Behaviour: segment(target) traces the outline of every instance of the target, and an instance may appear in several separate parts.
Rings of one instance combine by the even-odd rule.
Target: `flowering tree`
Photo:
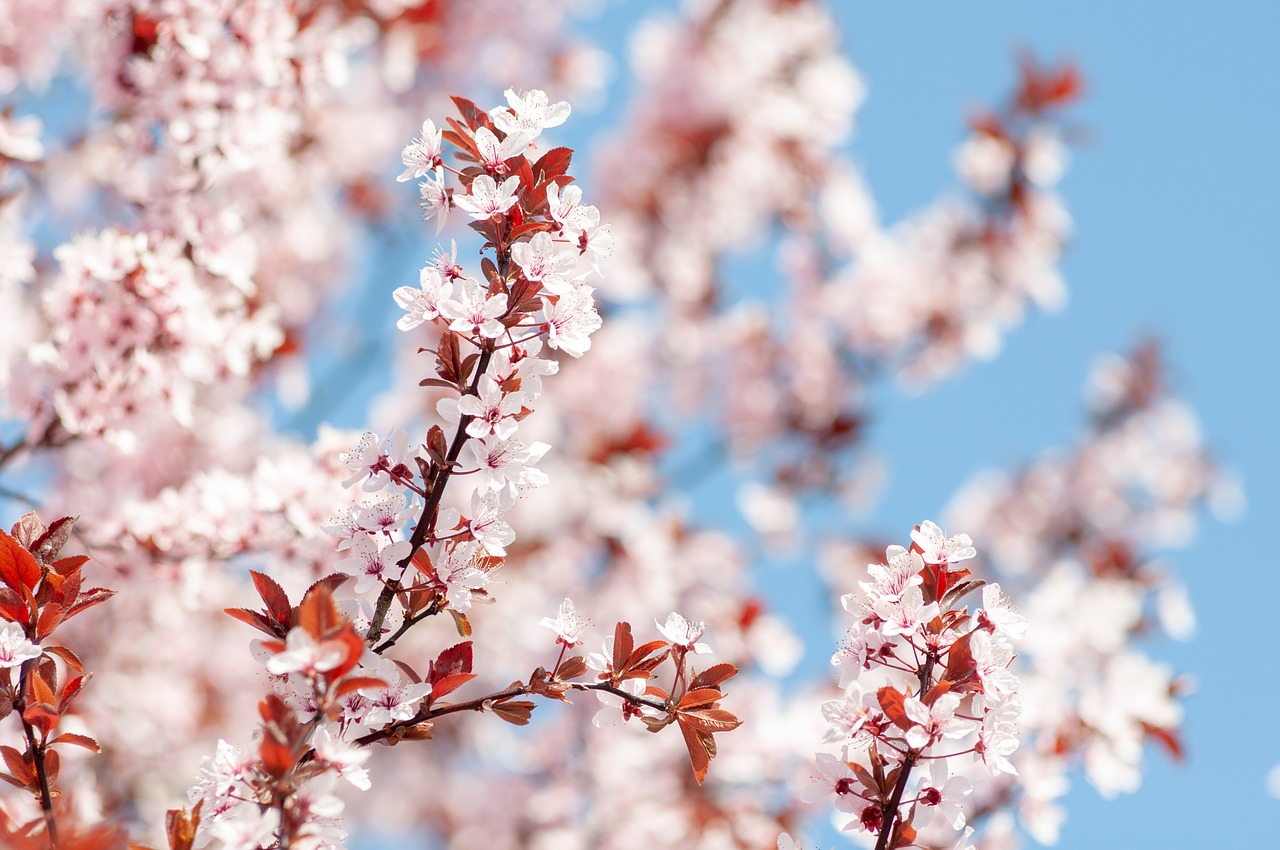
[[[839,154],[863,91],[822,5],[808,0],[719,0],[645,29],[635,48],[639,90],[611,143],[590,149],[592,206],[575,177],[583,157],[551,140],[570,128],[571,106],[545,93],[582,91],[600,64],[593,50],[559,34],[559,8],[480,1],[237,3],[224,0],[10,0],[0,56],[11,104],[0,120],[0,300],[11,331],[0,343],[0,476],[18,522],[0,540],[0,708],[9,794],[0,798],[0,830],[12,847],[122,847],[129,836],[181,850],[213,840],[234,848],[342,846],[340,816],[462,847],[778,846],[831,795],[840,828],[886,847],[1010,846],[1017,829],[1052,842],[1073,764],[1106,794],[1136,789],[1146,739],[1179,753],[1178,681],[1137,642],[1154,628],[1178,629],[1185,599],[1148,549],[1185,526],[1220,479],[1187,411],[1167,394],[1155,345],[1103,361],[1089,390],[1090,424],[1074,446],[967,486],[954,502],[955,536],[921,520],[904,548],[841,535],[808,546],[829,592],[854,619],[832,657],[841,681],[781,688],[799,645],[783,614],[751,588],[754,540],[737,539],[676,504],[684,473],[666,459],[697,435],[708,463],[749,469],[737,501],[763,542],[804,534],[803,506],[865,496],[875,466],[866,431],[871,386],[894,379],[923,390],[995,350],[1029,306],[1055,307],[1065,288],[1055,269],[1069,223],[1053,188],[1065,165],[1063,112],[1081,92],[1076,70],[1025,63],[1007,104],[974,117],[956,164],[970,192],[883,227],[857,171]],[[363,246],[389,256],[400,241],[434,257],[422,267],[371,281],[358,298],[399,306],[397,319],[361,322],[352,362],[325,360],[345,278]],[[359,371],[385,377],[365,431],[290,435],[270,402],[311,405]],[[767,303],[735,298],[722,260],[779,227],[782,274]],[[422,229],[392,179],[396,150],[428,226]],[[491,89],[506,89],[492,109],[443,93]],[[49,89],[68,88],[90,108],[61,108]]]

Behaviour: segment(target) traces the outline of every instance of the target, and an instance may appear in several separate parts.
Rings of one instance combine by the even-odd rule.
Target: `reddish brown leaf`
[[[904,709],[905,695],[890,686],[886,686],[879,689],[877,693],[878,699],[882,709],[890,720],[901,729],[905,730],[910,729],[913,724],[907,716]]]
[[[22,597],[12,589],[6,586],[0,586],[0,618],[20,623],[24,625],[29,622],[30,614],[30,608]]]
[[[49,703],[31,703],[23,710],[22,717],[25,722],[39,730],[42,736],[47,736],[59,724],[60,716],[53,705]]]
[[[84,674],[84,675],[73,677],[66,683],[61,692],[58,702],[58,711],[65,713],[70,704],[83,688],[87,681],[91,678],[92,674]]]
[[[943,695],[953,690],[955,683],[945,678],[932,685],[921,700],[926,705],[932,706],[935,701]]]
[[[678,713],[682,723],[687,723],[702,732],[713,733],[731,731],[739,727],[742,721],[731,713],[721,709],[708,708],[690,711],[682,710]]]
[[[52,740],[50,744],[57,744],[64,743],[82,747],[96,753],[102,752],[97,742],[91,737],[74,733],[62,733]]]
[[[575,678],[584,674],[588,669],[583,656],[573,656],[562,661],[555,671],[556,677],[562,680],[567,681]]]
[[[83,672],[83,663],[75,653],[67,647],[59,645],[52,645],[43,647],[45,653],[54,655],[61,659],[66,663],[68,667],[77,672]]]
[[[52,564],[52,568],[58,573],[62,575],[66,575],[82,566],[90,560],[87,555],[74,555],[58,559]]]
[[[634,647],[631,626],[628,622],[618,622],[615,627],[612,666],[615,672],[625,669],[627,660],[630,656]]]
[[[944,678],[952,682],[962,682],[972,677],[975,671],[975,666],[970,647],[971,632],[957,639],[948,650],[946,669],[944,673]]]
[[[330,670],[327,674],[335,680],[345,675],[357,666],[366,648],[363,637],[356,631],[354,625],[349,621],[344,621],[337,633],[325,643],[329,645],[341,645],[346,649],[345,660]]]
[[[472,645],[470,641],[465,641],[443,650],[432,664],[427,679],[433,684],[448,675],[472,672],[472,664],[473,660]]]
[[[261,613],[250,611],[246,609],[225,608],[224,613],[272,637],[284,637],[287,632],[264,617]]]
[[[518,726],[527,725],[535,706],[533,702],[522,700],[513,700],[493,705],[492,710],[505,721]]]
[[[19,544],[15,538],[0,530],[0,581],[19,592],[28,591],[35,587],[40,578],[41,572],[39,565],[33,555]]]
[[[52,523],[30,548],[32,552],[41,563],[49,564],[56,560],[61,549],[69,539],[75,520],[70,517],[62,517]]]
[[[721,663],[713,666],[697,674],[691,681],[689,685],[690,691],[704,688],[716,687],[739,673],[737,669],[732,663]]]
[[[468,128],[474,130],[482,126],[488,126],[490,122],[488,115],[473,102],[459,96],[450,96],[462,119],[467,122]]]
[[[33,767],[27,763],[23,753],[10,746],[0,746],[0,752],[9,771],[18,782],[23,784],[23,787],[34,785],[36,781],[36,777]]]
[[[61,758],[58,752],[54,750],[46,750],[44,754],[44,764],[46,777],[48,782],[51,787],[55,784],[60,772],[60,762]]]
[[[40,641],[49,636],[63,620],[63,616],[66,610],[61,604],[49,603],[41,610],[36,629],[36,640]]]
[[[429,698],[433,701],[450,693],[475,678],[477,674],[471,673],[452,673],[437,679],[432,678],[432,690]]]
[[[723,694],[719,690],[707,688],[707,689],[691,690],[682,697],[678,705],[680,709],[694,708],[705,705],[711,704],[723,698]]]
[[[310,588],[299,606],[298,623],[312,638],[318,641],[326,637],[328,633],[338,628],[342,622],[342,616],[328,586],[319,583]]]
[[[292,607],[285,592],[274,579],[258,571],[250,570],[250,574],[256,590],[266,606],[266,613],[278,623],[287,624],[290,618]]]
[[[539,183],[565,175],[570,167],[573,153],[572,149],[565,147],[557,147],[549,150],[541,156],[533,166],[533,171],[538,174]]]
[[[385,689],[390,686],[385,680],[375,677],[350,677],[342,681],[336,691],[336,696],[340,698],[358,690],[367,689]]]
[[[192,850],[200,821],[200,811],[204,800],[200,800],[195,805],[189,816],[185,809],[173,809],[168,811],[166,815],[166,834],[170,850]]]
[[[678,717],[678,724],[685,742],[690,757],[691,765],[697,782],[701,784],[705,779],[713,753],[708,746],[710,735],[699,731],[686,723],[683,717]]]
[[[104,588],[92,588],[79,594],[78,598],[65,616],[64,620],[69,620],[88,609],[105,602],[115,595],[117,591]]]
[[[38,540],[46,532],[46,527],[35,512],[29,512],[20,517],[18,521],[12,526],[11,534],[23,548],[29,549],[33,548]]]

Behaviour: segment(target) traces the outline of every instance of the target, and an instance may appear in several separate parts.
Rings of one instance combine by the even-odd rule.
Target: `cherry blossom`
[[[397,321],[397,327],[405,332],[440,316],[440,304],[453,296],[453,285],[451,281],[443,281],[438,270],[428,265],[420,271],[418,290],[406,286],[396,289],[393,294],[397,305],[406,311],[406,315]]]
[[[582,644],[581,635],[592,627],[591,620],[580,618],[572,601],[566,597],[560,605],[556,618],[545,617],[539,621],[539,625],[550,629],[557,634],[557,642],[570,649]]]
[[[297,673],[308,675],[325,672],[333,669],[344,660],[345,654],[342,648],[324,643],[319,643],[304,629],[297,627],[290,630],[288,634],[285,649],[273,655],[267,662],[266,666],[269,672],[278,675]]]
[[[442,165],[442,133],[430,118],[423,122],[420,137],[407,144],[400,155],[406,170],[396,178],[400,182],[425,176]]]
[[[657,623],[658,629],[665,638],[673,644],[682,648],[694,654],[708,654],[713,652],[707,644],[698,641],[707,627],[705,622],[687,619],[676,612],[670,612],[665,623]]]
[[[470,186],[469,193],[460,195],[455,193],[452,197],[452,203],[469,214],[475,220],[482,221],[507,211],[516,203],[516,195],[519,185],[519,178],[514,176],[505,179],[501,184],[497,184],[493,178],[486,174],[475,177]]]
[[[504,94],[510,108],[498,107],[490,111],[490,115],[497,127],[509,135],[519,133],[525,134],[531,139],[540,135],[543,129],[562,125],[569,117],[571,110],[569,102],[562,101],[552,104],[545,92],[538,90],[519,93],[512,89],[507,89]]]
[[[22,665],[26,661],[38,658],[43,654],[41,648],[27,639],[24,631],[18,623],[8,621],[0,631],[0,668],[10,668]]]
[[[506,330],[499,318],[507,312],[507,296],[503,293],[491,295],[474,279],[466,278],[459,281],[460,287],[455,296],[441,301],[438,308],[440,315],[451,320],[450,329],[462,333],[493,339],[502,335]]]

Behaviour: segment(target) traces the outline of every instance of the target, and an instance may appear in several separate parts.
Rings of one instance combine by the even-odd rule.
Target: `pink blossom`
[[[539,625],[550,629],[557,634],[557,642],[570,649],[583,643],[580,636],[592,627],[591,621],[578,616],[575,606],[569,598],[565,598],[561,604],[555,618],[545,617],[539,621]]]
[[[523,133],[530,139],[537,137],[545,128],[558,126],[564,123],[570,115],[571,109],[569,103],[562,101],[552,104],[544,91],[535,89],[521,94],[512,89],[507,89],[504,94],[510,108],[498,107],[490,111],[490,116],[499,129],[508,134]]]
[[[497,184],[493,178],[486,174],[478,175],[472,182],[469,194],[460,195],[456,193],[452,196],[453,204],[468,213],[477,221],[487,220],[510,209],[517,201],[516,195],[521,181],[517,175],[505,179],[501,185]]]
[[[300,673],[307,675],[326,672],[335,668],[346,660],[346,653],[344,647],[328,643],[317,643],[306,630],[300,627],[294,627],[288,633],[286,641],[286,649],[273,655],[267,662],[266,666],[268,671],[276,675],[282,675],[290,673]]]
[[[396,304],[406,311],[406,315],[398,319],[397,326],[401,331],[407,331],[425,322],[430,321],[440,316],[440,303],[453,297],[453,284],[442,280],[440,274],[436,268],[428,266],[421,269],[419,274],[420,280],[418,289],[406,286],[397,288],[393,294]]]
[[[906,734],[907,744],[916,749],[923,749],[945,738],[960,738],[973,732],[978,728],[976,722],[955,717],[955,712],[960,703],[960,696],[954,693],[944,693],[928,706],[916,697],[907,697],[904,706],[906,714],[913,724]]]
[[[423,124],[420,137],[413,140],[402,150],[401,158],[406,170],[396,178],[398,183],[424,176],[442,165],[442,130],[437,130],[432,119],[426,119]]]
[[[675,612],[671,612],[665,623],[657,623],[658,629],[663,636],[674,645],[678,646],[694,654],[709,654],[713,652],[707,644],[698,642],[706,628],[706,623],[698,620],[690,620]]]
[[[459,280],[460,288],[454,297],[442,300],[438,305],[439,315],[451,320],[450,329],[459,333],[494,339],[502,335],[507,330],[499,319],[507,312],[507,296],[504,292],[492,296],[475,279],[466,278]]]
[[[27,640],[25,632],[19,624],[8,621],[0,631],[0,668],[10,668],[19,666],[26,661],[38,658],[43,654],[39,646]]]

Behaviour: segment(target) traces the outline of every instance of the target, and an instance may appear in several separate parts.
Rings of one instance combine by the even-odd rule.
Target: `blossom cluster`
[[[467,211],[488,252],[477,277],[467,276],[453,252],[421,270],[418,287],[400,287],[393,296],[406,313],[397,324],[402,331],[431,332],[436,369],[421,385],[446,392],[435,408],[452,437],[437,423],[416,447],[402,428],[383,439],[369,431],[341,460],[350,474],[342,486],[359,488],[364,500],[345,509],[328,527],[344,556],[334,564],[336,575],[313,586],[296,609],[281,586],[262,573],[253,573],[264,610],[229,609],[229,613],[272,638],[263,644],[275,692],[260,707],[266,730],[256,759],[243,759],[226,747],[206,768],[206,778],[190,792],[204,827],[236,850],[254,850],[276,840],[293,847],[337,847],[344,835],[334,822],[343,805],[329,793],[335,766],[355,768],[361,760],[344,749],[381,740],[430,737],[434,702],[474,678],[470,641],[442,651],[424,677],[383,655],[417,623],[448,610],[462,635],[472,633],[467,615],[476,600],[490,597],[487,588],[516,536],[504,516],[524,493],[548,480],[534,465],[550,446],[516,440],[517,428],[541,398],[542,378],[557,373],[558,362],[538,356],[543,346],[581,357],[600,323],[587,281],[609,249],[610,232],[567,175],[572,151],[554,147],[533,158],[533,140],[568,117],[568,103],[551,103],[542,91],[507,91],[508,106],[482,112],[467,100],[454,99],[463,120],[450,119],[445,132],[426,120],[420,137],[403,148],[404,179],[418,178],[428,217],[444,217],[453,206]],[[475,703],[476,710],[492,710],[511,723],[526,723],[533,704],[514,699],[526,693],[563,697],[543,675]],[[445,504],[446,487],[469,476],[475,483],[462,509]],[[443,141],[455,145],[460,168],[445,166]],[[721,669],[714,680],[693,680],[709,690],[732,673]],[[444,190],[446,168],[463,184],[457,190]],[[360,788],[370,784],[363,772],[347,776]],[[620,675],[647,668],[638,657]],[[551,679],[570,676],[558,663]],[[343,614],[332,594],[335,587],[342,598]],[[658,646],[648,643],[645,660]]]
[[[840,669],[843,698],[823,704],[822,712],[829,725],[823,741],[839,746],[839,756],[821,752],[815,761],[819,776],[800,796],[807,803],[833,796],[837,810],[846,817],[842,829],[871,833],[879,850],[926,843],[921,834],[936,837],[945,830],[974,832],[966,823],[964,800],[973,787],[968,777],[976,761],[992,774],[1017,774],[1008,757],[1018,748],[1016,724],[1022,708],[1017,696],[1019,681],[1010,668],[1014,655],[1011,641],[1026,636],[1027,622],[997,586],[971,579],[969,570],[953,566],[977,554],[968,535],[946,536],[936,524],[927,521],[913,529],[911,547],[889,546],[885,563],[870,565],[860,593],[845,595],[841,604],[855,617],[831,662]],[[981,586],[982,606],[970,613],[960,600]]]

